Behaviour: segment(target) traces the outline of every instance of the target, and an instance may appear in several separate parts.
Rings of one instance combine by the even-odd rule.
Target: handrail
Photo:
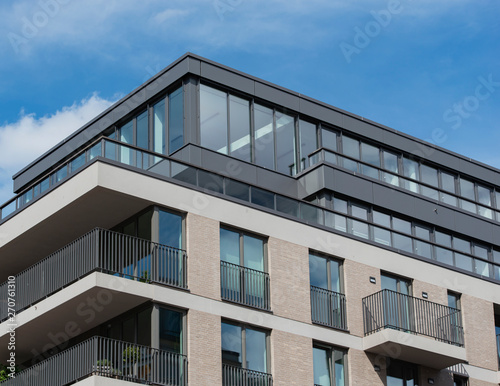
[[[222,386],[273,386],[273,378],[271,374],[261,372],[244,368],[222,363]]]
[[[187,357],[181,354],[102,337],[95,336],[72,347],[58,353],[16,374],[15,378],[9,379],[0,383],[9,386],[42,386],[65,385],[84,378],[95,375],[128,381],[158,385],[181,386],[187,386],[187,368],[188,364]]]
[[[17,313],[90,273],[96,271],[120,275],[124,277],[144,282],[155,282],[183,289],[187,288],[187,256],[186,251],[135,237],[100,228],[96,228],[38,262],[15,276],[16,287],[24,290],[17,291],[15,309]],[[0,321],[7,319],[8,313],[7,302],[0,302]],[[6,300],[9,281],[0,284],[0,295]]]
[[[363,308],[364,332],[366,336],[387,328],[430,337],[442,342],[464,347],[464,338],[461,314],[461,310],[386,289],[365,297],[362,301]]]
[[[223,261],[220,261],[220,267],[221,289],[221,298],[227,300],[238,303],[265,310],[270,310],[270,279],[268,273],[249,268]]]
[[[347,322],[346,299],[345,295],[337,292],[311,285],[311,317],[313,323],[319,324],[347,331]]]

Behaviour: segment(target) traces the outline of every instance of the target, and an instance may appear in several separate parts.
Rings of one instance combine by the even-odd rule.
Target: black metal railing
[[[221,261],[220,269],[221,287],[221,297],[223,299],[257,308],[265,310],[270,310],[270,279],[268,273],[248,268],[223,261]]]
[[[102,337],[93,337],[87,340],[54,355],[16,374],[15,378],[0,383],[10,386],[42,386],[65,385],[89,376],[96,375],[128,381],[156,385],[187,386],[187,369],[188,363],[185,355],[138,345]]]
[[[222,386],[273,386],[273,379],[271,374],[260,372],[226,364],[222,364]]]
[[[365,336],[387,328],[427,336],[446,343],[464,347],[464,339],[461,314],[460,310],[389,290],[383,290],[362,299]]]
[[[346,301],[345,295],[340,293],[314,286],[311,286],[311,317],[313,323],[319,324],[343,330],[347,330],[347,324]]]
[[[15,276],[15,281],[17,289],[15,311],[19,312],[46,297],[88,274],[95,271],[99,271],[144,282],[154,282],[181,288],[187,288],[187,255],[185,251],[145,240],[100,228],[96,228]],[[8,317],[7,297],[8,282],[4,282],[0,287],[0,322]]]

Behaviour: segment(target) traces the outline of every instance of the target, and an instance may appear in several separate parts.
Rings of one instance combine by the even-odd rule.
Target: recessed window
[[[316,344],[313,347],[314,386],[346,386],[345,362],[346,354],[345,350],[340,349],[324,345]]]
[[[227,155],[227,127],[228,129],[227,97],[226,93],[207,86],[202,84],[200,87],[200,138],[201,146]]]

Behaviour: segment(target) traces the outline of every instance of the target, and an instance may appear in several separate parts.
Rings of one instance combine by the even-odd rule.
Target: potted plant
[[[131,370],[133,370],[133,373],[129,374],[129,376],[137,376],[138,372],[138,366],[137,362],[141,359],[141,355],[139,347],[127,346],[123,352],[123,361],[126,367],[127,366],[132,365]]]

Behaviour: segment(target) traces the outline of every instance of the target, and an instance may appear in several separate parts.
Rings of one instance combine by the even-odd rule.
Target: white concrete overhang
[[[363,338],[363,347],[365,351],[396,359],[405,361],[437,369],[442,369],[460,363],[466,363],[466,352],[465,348],[438,341],[428,337],[408,333],[392,329],[384,329],[375,333],[369,335]]]
[[[108,377],[94,375],[77,382],[75,384],[79,386],[112,386],[129,385],[138,384],[134,382],[129,382],[125,380],[121,380]]]

